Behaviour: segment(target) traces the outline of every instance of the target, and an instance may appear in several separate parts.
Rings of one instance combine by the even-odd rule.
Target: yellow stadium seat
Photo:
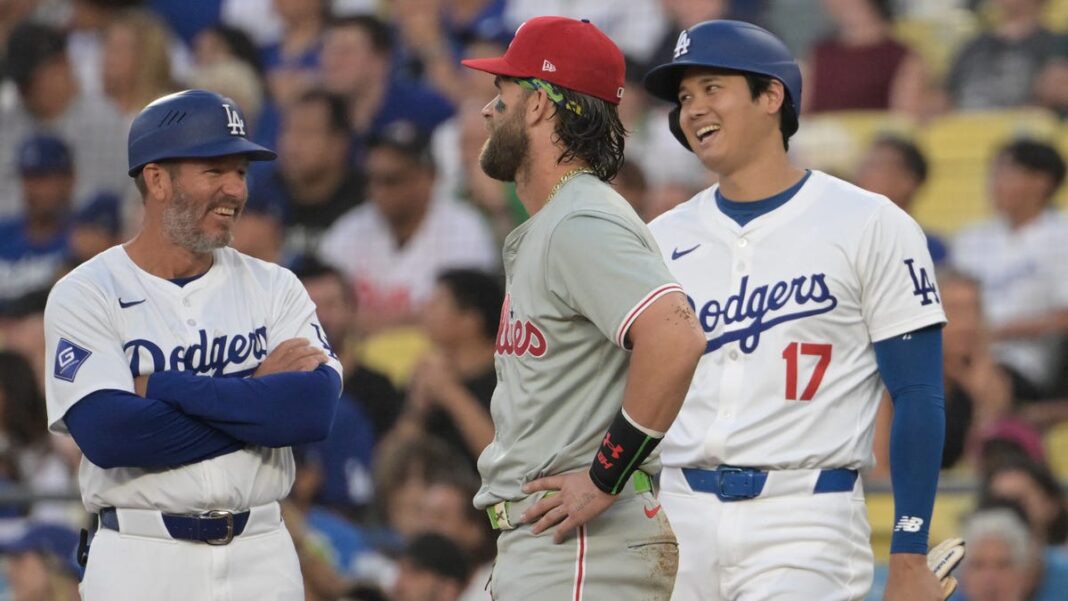
[[[971,222],[989,215],[986,188],[990,161],[998,148],[1012,139],[1026,137],[1050,141],[1056,138],[1060,126],[1056,116],[1044,109],[1027,108],[1015,110],[953,113],[939,118],[919,130],[917,141],[927,156],[930,166],[929,178],[926,186],[921,190],[914,213],[919,222],[932,230],[948,234]]]
[[[877,136],[886,133],[893,133],[910,136],[916,124],[907,117],[883,111],[836,111],[802,116],[798,133],[790,140],[791,152],[802,166],[821,170],[847,178],[851,177],[864,153]]]
[[[950,9],[935,15],[919,17],[908,17],[897,20],[894,24],[894,33],[896,38],[920,55],[929,70],[933,81],[941,81],[950,69],[953,60],[961,45],[976,35],[980,29],[979,22],[971,11],[964,9]]]
[[[974,508],[975,492],[956,492],[952,493],[938,493],[931,522],[930,539],[932,546],[940,541],[959,535],[961,520]],[[884,563],[889,561],[889,552],[894,522],[893,498],[890,492],[869,492],[866,496],[869,521],[872,528],[872,545],[876,562]]]
[[[1063,33],[1068,32],[1068,0],[1047,0],[1043,9],[1043,24],[1052,31]]]
[[[384,374],[399,388],[406,388],[412,373],[419,359],[430,348],[430,343],[420,329],[413,327],[406,327],[387,330],[369,337],[359,345],[359,358],[363,364]]]
[[[1046,450],[1049,464],[1052,469],[1059,479],[1064,480],[1068,479],[1068,422],[1064,422],[1053,425],[1044,435],[1044,443]]]

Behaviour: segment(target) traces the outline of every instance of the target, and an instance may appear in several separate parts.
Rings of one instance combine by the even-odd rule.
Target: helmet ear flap
[[[678,140],[683,147],[692,152],[692,148],[687,140],[685,135],[682,130],[680,121],[681,109],[681,105],[677,104],[674,108],[672,108],[668,115],[669,128],[674,137]]]

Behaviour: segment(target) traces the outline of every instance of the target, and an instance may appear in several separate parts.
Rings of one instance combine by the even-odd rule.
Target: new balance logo
[[[557,70],[556,66],[548,60],[544,60],[542,68],[542,72],[556,72]]]
[[[920,531],[924,523],[923,519],[918,517],[902,516],[895,526],[894,530],[895,532],[904,531],[902,532],[916,533]]]
[[[684,30],[681,33],[674,49],[674,59],[677,59],[681,56],[687,54],[691,43],[688,32]]]
[[[245,124],[239,113],[228,104],[222,104],[223,107],[227,115],[227,126],[231,135],[236,135],[245,136]]]

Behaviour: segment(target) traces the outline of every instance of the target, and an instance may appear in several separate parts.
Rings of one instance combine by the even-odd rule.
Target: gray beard
[[[162,216],[163,230],[167,237],[175,244],[184,249],[197,254],[204,254],[227,246],[232,242],[233,234],[228,231],[215,235],[211,235],[202,230],[198,224],[200,217],[197,213],[196,205],[192,203],[180,188],[176,188],[174,200],[164,208]]]

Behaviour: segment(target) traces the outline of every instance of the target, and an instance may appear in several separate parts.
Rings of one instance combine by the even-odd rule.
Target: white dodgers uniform
[[[57,283],[50,294],[45,315],[48,373],[46,389],[49,425],[54,432],[65,433],[64,414],[80,399],[98,390],[134,391],[134,378],[165,370],[193,371],[205,377],[249,375],[280,342],[303,336],[332,356],[307,293],[291,271],[245,256],[230,248],[215,250],[211,269],[183,287],[141,270],[118,245],[82,265]],[[92,542],[82,593],[85,601],[138,599],[257,600],[303,600],[302,578],[293,544],[281,520],[277,501],[287,496],[295,476],[291,449],[248,445],[237,451],[195,463],[160,469],[119,468],[104,469],[82,458],[79,479],[83,503],[90,513],[114,507],[122,532],[101,527]],[[223,546],[171,539],[160,514],[197,514],[213,510],[239,511],[251,509],[244,532]],[[328,365],[341,373],[341,366],[332,358]],[[300,411],[300,399],[293,399],[293,412]]]
[[[686,291],[709,341],[680,413],[661,445],[663,465],[661,502],[679,538],[680,563],[673,601],[789,599],[831,601],[864,598],[872,580],[872,552],[862,488],[856,471],[871,465],[875,415],[883,389],[872,344],[945,321],[923,232],[914,221],[888,200],[815,170],[793,197],[781,206],[740,226],[717,207],[714,185],[649,224],[670,270]]]

